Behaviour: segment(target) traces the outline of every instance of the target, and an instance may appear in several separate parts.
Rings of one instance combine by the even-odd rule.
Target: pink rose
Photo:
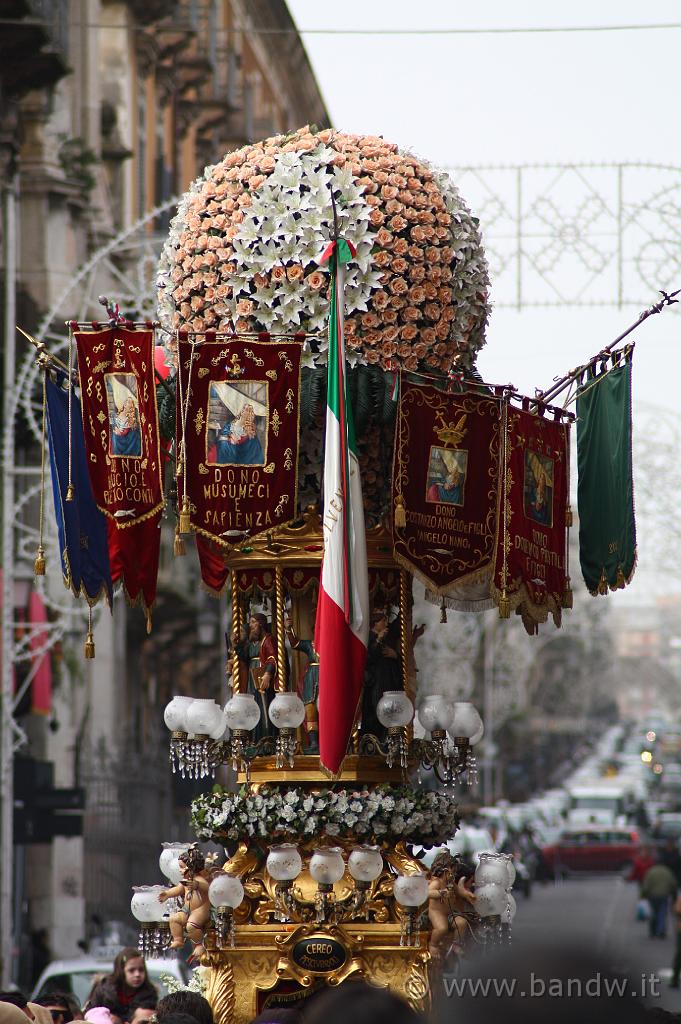
[[[372,364],[376,364],[380,361],[380,356],[379,352],[374,349],[365,349],[364,356],[368,363]]]
[[[400,328],[400,336],[404,342],[408,343],[417,337],[418,332],[416,327],[412,324],[408,323]]]
[[[385,219],[383,212],[379,209],[375,208],[370,211],[369,220],[370,224],[374,227],[380,227],[383,223]]]
[[[411,259],[416,262],[424,262],[425,254],[422,248],[418,245],[413,244],[408,246],[408,252]]]
[[[297,264],[294,264],[287,268],[287,277],[290,282],[298,282],[302,280],[304,276],[304,272],[302,266]]]
[[[438,226],[434,228],[434,233],[437,238],[442,241],[446,240],[450,235],[450,229],[442,226]]]
[[[365,194],[372,194],[378,192],[378,186],[374,180],[370,177],[365,175],[358,178],[357,184],[364,190]]]
[[[389,325],[397,322],[398,314],[396,310],[392,309],[386,309],[382,311],[381,318],[384,323]]]
[[[254,307],[254,303],[250,300],[243,298],[237,302],[236,310],[238,315],[244,317],[249,316],[252,314]]]
[[[388,267],[391,262],[391,257],[389,252],[381,250],[373,256],[373,261],[376,267],[383,268]]]
[[[439,248],[435,246],[429,246],[425,251],[425,255],[426,261],[430,263],[435,264],[439,263],[443,256]]]
[[[265,154],[258,159],[258,168],[264,174],[268,174],[274,171],[275,165],[275,161],[272,156]]]
[[[421,314],[418,308],[414,306],[410,305],[405,307],[402,312],[402,319],[407,322],[412,321],[416,321],[420,318]]]
[[[371,298],[371,301],[375,309],[380,310],[385,310],[388,304],[389,298],[387,292],[380,290],[375,292]]]
[[[283,282],[286,278],[286,268],[282,266],[278,265],[273,267],[271,271],[271,278],[272,282],[277,283]]]
[[[180,306],[180,314],[183,320],[187,320],[191,315],[191,306],[189,302],[182,302]]]
[[[378,232],[375,240],[378,245],[383,248],[388,247],[393,240],[393,235],[383,227]]]
[[[431,265],[427,271],[427,275],[428,280],[436,284],[440,284],[441,275],[441,271],[439,265]]]
[[[402,295],[406,293],[408,289],[408,285],[406,281],[403,277],[398,277],[391,280],[389,286],[390,292],[394,295]]]
[[[424,290],[426,298],[431,301],[437,298],[437,289],[433,282],[427,281],[424,286]]]
[[[441,309],[440,305],[434,302],[426,304],[424,308],[424,314],[426,318],[432,321],[437,321],[440,319]]]
[[[396,199],[390,199],[385,205],[385,210],[388,215],[392,215],[399,214],[403,213],[404,209],[404,205]]]
[[[407,357],[404,361],[404,368],[408,371],[412,372],[418,370],[418,359],[413,353]]]
[[[216,288],[216,297],[219,299],[224,299],[228,297],[231,293],[231,289],[226,283],[220,283]]]
[[[440,287],[437,292],[437,297],[439,301],[445,305],[451,303],[452,299],[453,293],[451,288],[444,287]]]
[[[436,332],[433,328],[429,327],[423,329],[421,333],[421,337],[423,342],[426,346],[433,346],[436,342],[437,337]]]
[[[381,186],[388,184],[388,175],[385,171],[377,170],[374,174],[374,179],[377,184]]]
[[[419,284],[424,281],[425,274],[425,270],[423,266],[419,264],[412,264],[409,269],[409,279],[414,284]]]
[[[412,354],[411,350],[411,346],[403,342],[403,343],[399,345],[397,351],[399,356],[403,358],[407,357]]]
[[[204,298],[199,295],[193,295],[191,299],[191,308],[193,312],[198,312],[203,309],[205,305]]]
[[[391,268],[395,274],[402,275],[406,273],[409,268],[408,262],[402,256],[394,256],[391,262]]]
[[[189,327],[194,331],[198,332],[202,332],[205,328],[205,320],[201,317],[194,317],[190,322]]]
[[[446,322],[450,322],[454,320],[456,315],[456,311],[454,305],[446,305],[442,310],[442,319],[446,321]]]
[[[425,242],[425,235],[424,230],[420,225],[416,225],[410,229],[410,236],[413,241],[418,244]]]
[[[435,215],[431,211],[426,209],[423,209],[418,212],[417,222],[422,225],[431,225],[435,223]]]
[[[397,233],[404,230],[407,226],[407,220],[401,215],[397,214],[392,217],[389,222],[389,226],[392,231]]]
[[[412,192],[417,192],[421,190],[422,186],[421,181],[416,177],[410,177],[407,181],[407,188]]]
[[[370,329],[376,329],[380,324],[379,317],[374,313],[368,312],[361,315],[361,323],[363,328]]]
[[[403,238],[398,238],[395,242],[392,248],[394,253],[401,256],[406,255],[409,249],[408,242]]]
[[[441,341],[445,341],[449,338],[450,328],[449,322],[445,320],[441,320],[435,327],[436,335]]]
[[[436,216],[437,223],[442,226],[449,227],[451,224],[451,215],[447,212],[438,212]]]
[[[407,304],[407,300],[403,297],[399,295],[392,295],[390,299],[390,305],[392,309],[398,310],[402,310]]]
[[[381,204],[381,198],[377,195],[369,194],[365,196],[365,200],[368,206],[372,207],[379,207]]]
[[[204,265],[208,267],[214,266],[218,263],[218,258],[216,252],[212,250],[210,250],[205,253],[203,257],[203,261]]]
[[[251,176],[248,180],[248,186],[251,191],[256,190],[262,185],[265,180],[266,176],[262,174],[256,174]]]
[[[392,343],[395,342],[399,335],[399,327],[391,326],[384,328],[383,332],[383,336],[384,342],[388,342]]]
[[[238,318],[235,323],[235,327],[237,331],[248,331],[251,326],[248,320],[242,318]]]
[[[324,285],[325,279],[324,275],[319,271],[314,271],[308,275],[306,279],[306,283],[313,291],[319,291],[322,287]]]
[[[396,199],[398,194],[398,190],[396,187],[389,185],[383,185],[381,189],[381,195],[385,200]]]
[[[409,300],[411,304],[418,305],[424,302],[426,298],[425,289],[420,285],[416,285],[409,290]]]
[[[419,359],[423,359],[427,354],[429,346],[422,341],[421,341],[413,347],[413,354]],[[405,330],[410,328],[404,328]]]
[[[404,176],[395,172],[393,172],[388,175],[388,180],[389,184],[397,188],[403,188],[406,186],[407,180]]]

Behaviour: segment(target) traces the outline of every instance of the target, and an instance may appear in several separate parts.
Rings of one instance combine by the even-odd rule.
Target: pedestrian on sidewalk
[[[651,915],[649,921],[649,934],[651,938],[665,938],[667,930],[667,919],[670,900],[676,897],[678,886],[676,877],[672,870],[658,859],[657,863],[647,871],[644,877],[641,889],[641,896],[649,902],[651,909]]]

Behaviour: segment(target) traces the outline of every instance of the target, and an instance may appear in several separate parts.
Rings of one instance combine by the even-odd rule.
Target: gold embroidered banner
[[[395,557],[435,594],[445,596],[458,584],[479,579],[490,573],[496,543],[499,470],[500,400],[471,390],[455,395],[431,386],[413,383],[403,376],[400,385],[393,477],[393,540]]]
[[[226,547],[292,520],[296,516],[299,427],[300,371],[302,340],[278,340],[263,334],[258,340],[204,341],[184,339],[180,334],[177,402],[178,492],[181,510],[189,515],[190,528]]]

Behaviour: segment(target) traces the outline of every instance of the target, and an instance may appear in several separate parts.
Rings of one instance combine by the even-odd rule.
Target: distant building
[[[4,302],[16,301],[16,322],[33,332],[80,267],[95,251],[173,195],[182,193],[205,166],[245,143],[307,124],[329,126],[329,116],[299,35],[284,0],[22,0],[3,13],[0,70],[0,186],[3,194],[2,243],[16,258],[16,276],[3,261]],[[197,594],[198,574],[188,558],[184,570],[162,571],[154,634],[148,640],[140,620],[119,602],[113,623],[104,617],[97,631],[97,660],[83,663],[81,639],[67,640],[51,652],[55,685],[52,715],[45,719],[23,708],[21,722],[31,741],[22,753],[52,765],[57,786],[86,785],[85,837],[28,845],[17,851],[18,877],[26,879],[15,927],[24,987],[30,983],[30,931],[47,928],[51,948],[63,956],[78,953],[78,943],[98,930],[92,914],[129,922],[129,884],[157,879],[158,841],[188,836],[186,807],[192,788],[177,786],[169,772],[160,709],[174,690],[218,696],[224,688],[224,614]],[[18,424],[16,463],[37,465],[35,440]],[[18,571],[29,581],[32,567],[24,561]],[[117,264],[112,258],[112,294],[115,298]],[[165,230],[168,214],[149,227]],[[35,503],[24,508],[22,516],[31,518]],[[22,786],[32,773],[24,765]],[[17,496],[25,483],[16,477]]]

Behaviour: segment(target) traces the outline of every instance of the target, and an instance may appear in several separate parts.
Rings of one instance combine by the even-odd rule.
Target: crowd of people
[[[96,979],[83,1007],[71,992],[50,991],[31,1001],[20,991],[0,992],[0,1024],[26,1024],[26,1017],[38,1024],[71,1024],[75,1021],[85,1021],[91,1024],[143,1024],[147,1021],[157,1024],[214,1024],[211,1008],[206,999],[197,993],[184,989],[161,997],[148,976],[144,959],[134,947],[126,947],[115,957],[112,973]]]
[[[81,1020],[97,1024],[216,1024],[209,1002],[197,992],[183,988],[161,997],[148,977],[144,959],[135,948],[125,948],[117,955],[111,974],[96,979],[83,1007],[72,993],[53,991],[29,1001],[20,991],[0,992],[0,1024],[26,1024],[26,1018],[36,1024],[69,1024]],[[250,1024],[360,1024],[450,1024],[455,1010],[450,998],[435,995],[431,1014],[418,1014],[390,990],[357,980],[332,988],[323,987],[293,1005],[266,1007]],[[457,999],[456,1018],[463,1024],[482,1024],[494,1020],[498,1024],[543,1024],[550,1017],[554,1024],[572,1024],[576,1018],[584,1024],[598,1024],[613,1018],[608,1012],[612,1007],[608,997],[591,999],[525,999],[492,990],[479,999],[474,984],[468,994]],[[513,954],[504,953],[502,964],[507,978],[520,977],[530,962],[539,969],[539,977],[546,974],[567,979],[593,978],[594,963],[581,949],[579,953],[542,949],[527,950],[516,947]],[[655,1008],[646,1010],[631,997],[618,1002],[617,1024],[678,1024],[681,1016]],[[485,976],[490,968],[493,976],[501,963],[486,963]]]

